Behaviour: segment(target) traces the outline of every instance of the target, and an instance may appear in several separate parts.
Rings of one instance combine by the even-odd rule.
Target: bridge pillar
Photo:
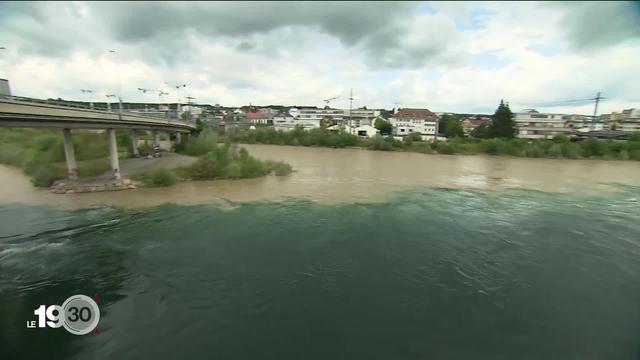
[[[176,144],[180,144],[181,142],[181,134],[182,133],[178,132],[174,135],[176,136],[175,140]]]
[[[116,129],[108,129],[109,152],[110,156],[110,166],[113,172],[113,179],[120,179],[119,161],[118,156],[117,148],[116,133]]]
[[[138,134],[137,134],[134,129],[131,136],[132,140],[132,153],[134,157],[139,157],[138,146]]]
[[[158,130],[153,130],[154,140],[154,146],[160,147],[160,136]]]
[[[68,175],[69,179],[77,179],[78,175],[78,170],[75,157],[74,149],[71,137],[70,129],[63,129],[63,138],[65,157],[68,170]]]

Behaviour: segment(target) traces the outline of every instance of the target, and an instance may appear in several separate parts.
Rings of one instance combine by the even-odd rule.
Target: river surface
[[[232,181],[186,182],[170,188],[132,190],[113,193],[58,195],[32,188],[25,176],[11,167],[0,168],[0,359],[138,359],[208,358],[223,359],[637,359],[640,348],[640,162],[546,160],[479,156],[442,156],[357,150],[246,145],[256,157],[288,161],[296,171],[291,176]],[[37,319],[32,312],[42,304],[60,304],[72,294],[97,294],[101,311],[98,335],[75,336],[62,329],[26,329],[26,321]]]

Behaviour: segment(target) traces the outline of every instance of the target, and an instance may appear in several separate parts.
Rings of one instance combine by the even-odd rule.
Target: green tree
[[[490,130],[489,126],[482,124],[473,129],[470,135],[475,138],[484,139],[489,138],[491,134],[490,135]]]
[[[387,121],[380,117],[376,117],[374,124],[374,127],[379,130],[382,135],[387,135],[391,134],[392,130],[392,126],[391,126],[390,122]]]
[[[492,137],[511,138],[515,138],[515,122],[513,119],[513,114],[510,109],[508,104],[505,104],[503,100],[501,100],[500,104],[493,116],[493,123],[490,127],[490,134]]]
[[[443,114],[440,119],[439,133],[443,134],[449,138],[460,137],[464,137],[464,132],[462,127],[459,121],[460,117],[459,115],[449,114]]]

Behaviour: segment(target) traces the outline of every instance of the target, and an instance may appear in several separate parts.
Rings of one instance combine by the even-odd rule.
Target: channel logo
[[[63,327],[72,334],[77,335],[84,335],[90,333],[96,329],[100,319],[100,311],[96,302],[91,298],[85,295],[73,295],[65,300],[62,305],[41,305],[33,312],[37,317],[37,321],[33,320],[27,321],[27,328],[58,328]]]

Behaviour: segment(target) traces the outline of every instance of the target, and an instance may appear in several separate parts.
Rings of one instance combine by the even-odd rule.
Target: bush
[[[389,151],[393,149],[393,145],[389,142],[384,139],[380,134],[376,134],[375,136],[369,139],[367,147],[369,149],[374,150]]]
[[[217,146],[218,142],[217,136],[212,130],[208,129],[204,129],[198,136],[193,136],[182,146],[177,147],[176,150],[184,154],[192,156],[198,156],[206,154],[215,150]]]
[[[175,184],[178,180],[176,176],[172,171],[165,169],[158,169],[152,171],[139,174],[133,176],[132,178],[135,180],[142,181],[145,186],[152,187],[162,187],[169,186]]]
[[[228,179],[253,178],[267,175],[272,172],[280,176],[288,174],[292,171],[291,166],[282,162],[264,161],[254,158],[243,148],[239,149],[227,143],[220,146],[215,150],[200,157],[194,164],[178,169],[178,172],[181,176],[197,180]]]
[[[561,158],[563,157],[562,146],[558,143],[551,145],[547,151],[547,156],[553,158]],[[555,143],[555,138],[554,141]]]
[[[64,176],[55,171],[52,167],[43,166],[33,170],[33,174],[31,178],[32,184],[37,187],[48,187],[52,185],[54,181],[60,179],[64,178]]]

